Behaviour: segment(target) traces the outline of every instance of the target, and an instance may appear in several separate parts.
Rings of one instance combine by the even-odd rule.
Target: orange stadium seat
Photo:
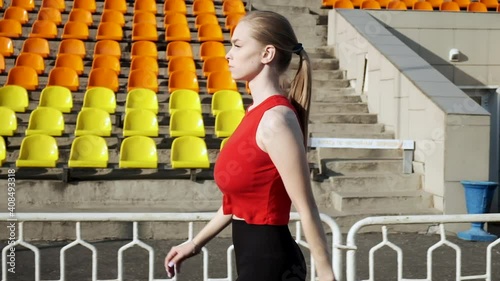
[[[401,0],[406,4],[407,8],[408,9],[412,9],[414,5],[414,3],[420,1],[418,0]]]
[[[92,14],[89,10],[83,9],[72,9],[68,17],[68,21],[82,22],[86,24],[87,26],[91,26],[93,23],[93,18]]]
[[[89,30],[88,25],[82,22],[70,22],[72,21],[68,22],[64,25],[63,32],[61,38],[64,39],[73,39],[88,40],[89,36]]]
[[[335,2],[334,7],[336,9],[340,9],[338,8],[345,9],[354,9],[354,7],[353,3],[349,0],[339,0]]]
[[[130,91],[139,88],[149,89],[157,93],[158,91],[158,82],[156,74],[154,72],[144,69],[137,69],[130,72],[128,78],[128,83],[127,90]]]
[[[77,116],[76,126],[74,131],[75,136],[89,135],[104,136],[111,136],[112,126],[110,113],[100,108],[85,107],[81,109]]]
[[[11,2],[11,6],[15,6],[20,7],[28,11],[33,11],[35,8],[35,0],[12,0]]]
[[[155,43],[150,41],[137,41],[132,43],[131,52],[131,57],[133,58],[137,56],[149,56],[157,59],[158,57],[158,53],[157,48]]]
[[[67,67],[55,67],[50,71],[47,86],[62,86],[67,88],[73,91],[78,91],[79,87],[79,78],[77,73],[74,69]]]
[[[100,56],[103,55],[109,55],[117,57],[119,60],[121,57],[121,48],[118,42],[113,40],[101,40],[97,42],[96,42],[94,46],[94,57]]]
[[[155,14],[151,12],[145,11],[137,11],[134,13],[133,20],[133,24],[144,23],[146,23],[151,24],[156,26],[157,22]]]
[[[119,168],[157,168],[158,162],[158,156],[157,151],[156,144],[152,138],[144,136],[132,136],[124,139],[122,143],[121,142],[119,161]]]
[[[89,75],[87,89],[90,89],[96,87],[105,87],[110,89],[114,92],[117,92],[119,88],[118,76],[114,70],[109,68],[97,68],[91,70]]]
[[[180,13],[185,15],[187,12],[186,4],[184,0],[165,0],[164,5],[164,14]]]
[[[222,11],[224,16],[227,16],[231,14],[245,14],[246,12],[244,4],[241,0],[226,0],[225,2],[224,0],[222,7]]]
[[[28,90],[36,90],[38,87],[38,76],[35,69],[27,66],[15,66],[9,70],[6,85],[17,85],[23,87]]]
[[[199,50],[200,54],[199,53],[201,60],[205,60],[210,57],[225,57],[226,53],[226,51],[224,46],[221,42],[217,42],[209,41],[207,42],[203,42],[201,45]]]
[[[74,54],[79,56],[83,59],[86,55],[86,50],[85,45],[83,41],[78,39],[65,39],[60,42],[58,50],[58,55],[63,54]]]
[[[377,0],[377,3],[378,1],[382,9],[386,9],[388,5],[388,3],[392,0]]]
[[[15,66],[27,66],[32,68],[36,71],[38,75],[43,74],[45,70],[45,65],[43,57],[41,55],[34,53],[20,53],[15,62]]]
[[[104,10],[101,16],[101,23],[108,22],[113,22],[118,24],[123,27],[124,25],[125,27],[125,19],[124,14],[119,11],[115,10]]]
[[[169,113],[172,114],[176,111],[181,110],[188,109],[197,111],[201,113],[202,112],[201,101],[199,94],[195,91],[183,89],[179,89],[174,91],[171,93],[168,101],[169,109]]]
[[[191,41],[191,35],[189,27],[187,25],[179,24],[172,24],[167,27],[165,34],[165,38],[167,42],[172,41]]]
[[[21,36],[22,34],[22,26],[20,22],[16,20],[8,19],[3,19],[1,20],[0,21],[0,36],[12,38],[16,38]]]
[[[192,136],[199,137],[205,137],[205,129],[202,114],[195,110],[184,109],[175,111],[171,116],[169,122],[169,133],[170,137]]]
[[[16,112],[25,112],[28,107],[29,103],[28,93],[26,89],[20,86],[16,85],[8,85],[0,88],[0,106],[9,108]]]
[[[157,76],[159,72],[159,67],[157,59],[153,58],[154,57],[142,56],[137,56],[132,59],[130,67],[130,71],[136,70],[139,69],[144,69],[152,72]]]
[[[44,58],[48,57],[50,53],[50,49],[49,44],[47,40],[43,38],[27,38],[23,43],[22,50],[21,48],[21,53],[33,53],[41,55]]]
[[[500,3],[497,7],[497,12],[500,12]]]
[[[495,10],[495,12],[497,8],[499,3],[498,4],[498,0],[480,0],[478,1],[484,4],[485,4],[485,5],[488,10],[492,9],[490,10]]]
[[[193,57],[193,52],[190,43],[182,41],[175,41],[177,42],[172,42],[168,43],[166,50],[166,55],[168,60],[170,60],[174,57],[180,56]]]
[[[73,102],[71,90],[69,88],[61,86],[46,86],[42,91],[40,95],[39,107],[49,107],[54,108],[64,113],[69,113],[73,107]]]
[[[432,6],[434,10],[439,10],[441,5],[443,2],[443,0],[424,0],[426,1],[430,3],[431,3]]]
[[[17,125],[17,120],[15,111],[7,107],[1,106],[0,107],[0,136],[13,136],[17,129],[18,123]]]
[[[14,53],[13,44],[12,39],[11,39],[7,37],[0,37],[0,54],[5,57],[9,57],[13,55]]]
[[[58,34],[58,30],[57,25],[53,21],[47,20],[35,20],[32,27],[31,32],[28,37],[37,38],[41,38],[52,39],[56,38]]]
[[[176,90],[182,89],[186,89],[196,91],[194,92],[199,92],[199,87],[198,80],[196,75],[197,74],[190,71],[176,71],[169,74],[169,84],[168,82],[169,92],[171,93]]]
[[[195,27],[198,28],[203,24],[215,24],[219,25],[219,22],[215,14],[211,14],[207,13],[205,14],[201,14],[195,17]]]
[[[325,8],[333,8],[336,1],[337,0],[322,0],[322,7]]]
[[[199,27],[198,32],[198,39],[200,42],[211,41],[224,41],[224,38],[221,27],[217,24],[204,24]]]
[[[203,74],[206,78],[211,72],[222,71],[229,71],[228,60],[224,57],[209,57],[204,61],[202,69],[203,73]]]
[[[41,8],[37,15],[37,20],[48,20],[52,21],[57,25],[61,25],[62,21],[62,19],[61,12],[57,9],[56,8],[44,7],[45,8]]]
[[[166,14],[164,17],[164,25],[165,29],[169,26],[167,25],[176,24],[181,24],[188,25],[188,22],[185,14],[177,13],[169,13],[171,14]]]
[[[124,14],[127,12],[127,5],[126,0],[105,0],[104,3],[104,10],[108,9],[112,10],[116,10]]]
[[[123,38],[123,30],[120,24],[112,22],[104,22],[99,24],[97,31],[96,40],[112,40],[121,41]]]
[[[381,9],[380,3],[374,0],[366,0],[361,3],[361,9]]]
[[[137,24],[133,24],[132,31],[132,41],[158,41],[158,36],[156,24],[146,23],[135,23]]]
[[[37,134],[24,137],[22,141],[18,158],[16,161],[16,167],[55,167],[59,156],[57,143],[55,138],[51,136],[42,134]]]
[[[423,10],[432,11],[433,9],[433,7],[431,3],[426,1],[418,1],[413,4],[413,10]]]
[[[244,111],[243,99],[240,93],[236,91],[232,90],[220,90],[215,92],[212,98],[211,105],[211,115],[217,116],[220,112],[228,110],[235,110]]]
[[[192,9],[192,13],[195,17],[196,16],[200,14],[207,13],[216,14],[215,7],[213,1],[209,0],[196,0],[193,2]]]
[[[5,60],[4,56],[0,54],[0,73],[4,73],[6,68],[5,61]]]
[[[93,135],[86,135],[77,137],[73,140],[72,145],[70,150],[70,154],[68,162],[68,167],[73,168],[79,167],[80,168],[106,168],[108,161],[109,157],[108,152],[108,147],[105,139],[99,136]]]
[[[83,105],[82,108],[96,108],[101,109],[109,113],[114,113],[116,109],[116,99],[115,92],[109,88],[105,87],[94,87],[87,90],[84,95]]]
[[[392,10],[407,10],[407,5],[403,1],[395,0],[388,3],[387,9]]]
[[[488,11],[486,5],[480,2],[472,2],[468,5],[467,10],[469,12],[486,12]]]
[[[134,3],[134,10],[135,12],[140,11],[144,11],[149,12],[155,14],[157,13],[156,1],[154,0],[135,0]]]
[[[52,136],[61,136],[64,132],[64,128],[65,124],[62,112],[57,109],[48,107],[39,107],[31,112],[27,128],[25,132],[26,136],[37,134],[44,134]]]
[[[94,0],[74,0],[73,3],[73,9],[84,9],[89,11],[93,14],[96,10],[96,1]]]
[[[227,71],[221,71],[217,72],[211,72],[207,79],[207,92],[210,94],[214,93],[220,90],[232,90],[236,91],[238,90],[236,82],[232,77],[231,72]]]
[[[457,3],[459,6],[461,10],[466,10],[471,1],[469,0],[452,0],[452,1]]]
[[[45,8],[53,9],[57,9],[60,12],[64,12],[66,8],[65,1],[63,0],[42,0],[41,9],[42,10]]]
[[[184,71],[189,71],[195,73],[196,73],[196,66],[192,57],[174,57],[169,61],[168,66],[168,72],[171,73],[175,71],[183,70]]]
[[[225,29],[228,30],[229,30],[235,27],[244,15],[245,14],[230,14],[226,16],[225,21]]]
[[[92,64],[92,69],[103,68],[109,68],[113,70],[118,75],[120,74],[121,70],[120,59],[115,56],[109,55],[102,55],[100,56],[94,57]]]
[[[125,115],[124,119],[123,132],[123,136],[126,137],[138,135],[152,137],[157,137],[159,132],[158,119],[155,113],[150,110],[146,109],[130,109]]]
[[[356,8],[360,8],[363,0],[350,0],[354,7],[354,8],[358,9]]]
[[[14,6],[10,6],[5,10],[3,18],[6,19],[11,19],[19,21],[22,24],[26,24],[29,20],[28,12],[24,9],[20,7]]]
[[[137,88],[128,92],[126,97],[125,110],[126,113],[133,109],[146,109],[151,111],[155,114],[158,114],[159,107],[157,95],[154,91],[150,89],[141,88]]]
[[[449,2],[443,2],[440,7],[440,10],[443,11],[460,11],[460,7],[459,7],[458,3],[451,1],[447,1]]]
[[[191,136],[184,136],[175,139],[172,143],[171,152],[171,164],[174,169],[179,168],[209,168],[210,164],[208,156],[207,147],[205,142],[202,138]]]
[[[84,68],[83,60],[80,56],[73,54],[61,54],[57,56],[55,63],[55,67],[67,67],[72,69],[79,75],[83,74]]]

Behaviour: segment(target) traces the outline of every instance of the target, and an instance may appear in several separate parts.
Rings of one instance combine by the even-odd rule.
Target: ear
[[[266,45],[264,48],[264,52],[263,52],[261,61],[263,64],[267,64],[271,63],[274,58],[276,54],[276,48],[272,45]]]

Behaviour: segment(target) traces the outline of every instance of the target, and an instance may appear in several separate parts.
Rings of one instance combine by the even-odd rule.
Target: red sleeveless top
[[[233,214],[243,219],[249,224],[286,225],[289,221],[289,215],[291,208],[291,202],[278,171],[267,153],[261,150],[256,143],[256,131],[262,117],[267,110],[279,105],[283,105],[295,110],[286,96],[279,95],[273,95],[246,113],[240,124],[226,143],[219,155],[214,168],[214,178],[223,194],[223,200],[222,204],[224,214]]]

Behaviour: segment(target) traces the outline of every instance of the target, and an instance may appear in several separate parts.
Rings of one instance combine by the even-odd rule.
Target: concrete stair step
[[[402,160],[403,152],[402,150],[390,149],[368,149],[340,148],[317,148],[318,159],[357,159],[391,159],[393,160],[398,159]]]
[[[320,103],[312,103],[310,106],[310,112],[313,113],[368,113],[368,105],[365,103],[345,103],[343,104],[339,103],[325,102]]]
[[[314,80],[328,81],[334,79],[343,79],[344,77],[344,71],[342,70],[314,70],[312,74]]]
[[[323,159],[321,167],[322,171],[320,172],[324,175],[329,176],[351,176],[358,175],[362,176],[367,175],[377,175],[382,173],[395,174],[399,174],[403,172],[402,167],[402,160],[382,160],[372,159],[340,160],[333,160]]]
[[[328,101],[325,101],[323,102],[334,103],[338,103],[342,104],[351,103],[361,103],[361,101],[362,101],[360,96],[347,96],[333,95],[328,98]],[[317,103],[322,103],[323,101],[320,101],[317,100],[312,97],[312,104]]]
[[[362,174],[343,176],[330,176],[329,178],[331,185],[331,190],[335,192],[341,193],[345,192],[352,193],[391,192],[416,191],[421,188],[421,176],[417,174],[402,174],[395,171],[370,175],[369,174],[361,175]]]
[[[382,133],[384,128],[383,124],[346,124],[324,123],[319,123],[315,124],[309,124],[309,131],[314,132],[329,132],[333,134],[338,133],[357,133],[361,132],[366,133]]]
[[[277,12],[283,15],[288,18],[289,14],[295,14],[299,15],[301,14],[305,14],[309,15],[309,8],[304,5],[304,6],[296,5],[294,1],[293,5],[290,5],[289,1],[283,1],[279,2],[271,1],[261,1],[252,3],[252,9],[257,10],[264,10]],[[303,23],[306,24],[310,24],[312,23]],[[313,24],[316,25],[315,21]]]
[[[374,124],[378,122],[377,114],[367,113],[327,113],[329,114],[321,113],[316,113],[315,114],[313,110],[309,118],[313,123],[340,123],[363,124]]]
[[[371,214],[376,211],[389,210],[396,212],[402,211],[409,208],[417,209],[418,208],[432,208],[430,195],[420,191],[392,191],[390,192],[332,192],[331,196],[332,203],[335,209],[341,211],[353,211],[363,209]]]
[[[349,87],[350,84],[348,80],[344,79],[338,79],[322,80],[318,80],[314,78],[313,79],[312,87],[315,89],[320,89],[343,88]]]
[[[320,89],[313,89],[312,93],[312,97],[313,101],[323,101],[328,102],[329,100],[332,96],[361,96],[355,92],[354,88],[350,87],[346,87],[348,88],[340,88],[324,89],[318,88]]]
[[[323,46],[311,47],[305,46],[304,48],[308,54],[310,58],[334,58],[334,47],[332,46]]]
[[[311,68],[313,71],[318,70],[338,70],[339,68],[339,60],[336,58],[311,58]],[[293,57],[291,62],[290,65],[290,69],[298,69],[298,67],[300,60],[298,57]]]

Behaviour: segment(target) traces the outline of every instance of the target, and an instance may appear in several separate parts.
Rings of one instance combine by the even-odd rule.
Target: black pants
[[[240,220],[233,220],[232,225],[233,239],[238,277],[236,281],[304,281],[307,273],[307,269],[303,255],[299,247],[292,237],[287,225],[280,226],[268,225],[252,225]]]

